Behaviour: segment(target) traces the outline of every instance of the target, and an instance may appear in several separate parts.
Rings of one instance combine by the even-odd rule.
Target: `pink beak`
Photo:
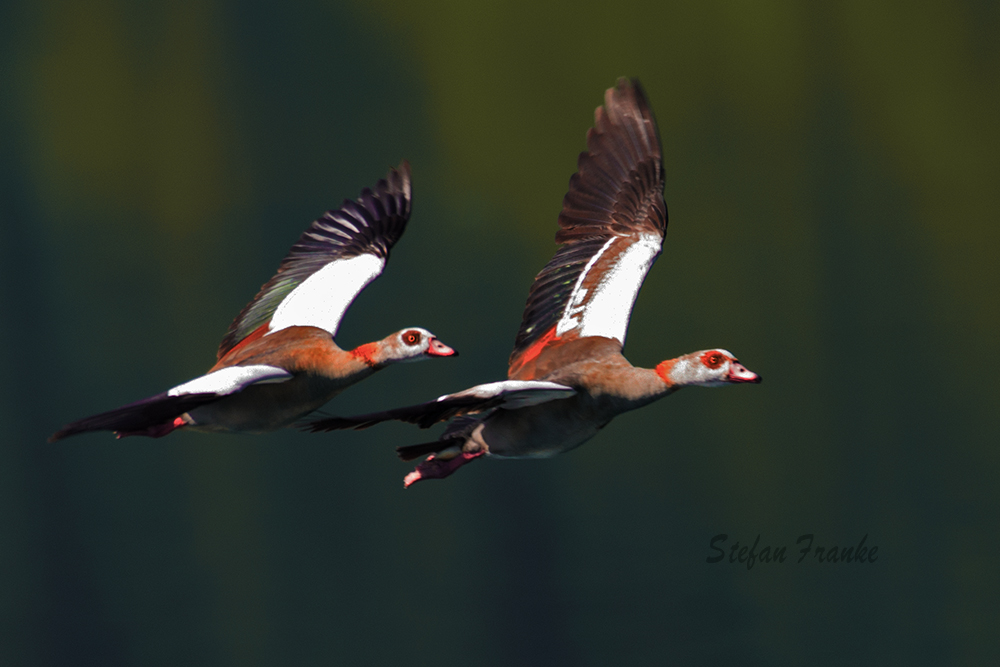
[[[457,351],[446,345],[436,338],[432,338],[425,354],[429,356],[443,357],[452,356],[456,356],[458,355]]]
[[[733,361],[731,365],[727,380],[734,383],[762,383],[762,377],[751,371],[738,362]]]

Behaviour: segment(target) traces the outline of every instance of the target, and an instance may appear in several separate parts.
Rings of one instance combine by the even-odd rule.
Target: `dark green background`
[[[317,665],[996,664],[1000,655],[997,410],[1000,181],[1000,5],[994,2],[422,2],[295,3],[54,1],[6,2],[0,12],[0,660],[5,665]],[[311,220],[372,183],[405,156],[413,164],[415,213],[385,272],[350,308],[337,340],[348,347],[418,324],[461,351],[459,358],[391,368],[339,397],[327,410],[342,415],[413,402],[502,377],[530,281],[551,254],[560,203],[602,93],[622,74],[641,78],[657,116],[664,147],[670,227],[663,253],[638,297],[625,353],[639,366],[711,346],[727,347],[767,380],[759,386],[687,391],[616,421],[580,450],[552,460],[479,462],[449,480],[403,490],[404,465],[391,450],[433,436],[396,423],[360,433],[226,437],[181,432],[162,440],[89,435],[50,446],[43,439],[67,421],[162,391],[205,371],[227,326]],[[876,564],[706,564],[709,538],[790,546],[805,532],[824,545],[877,544]]]

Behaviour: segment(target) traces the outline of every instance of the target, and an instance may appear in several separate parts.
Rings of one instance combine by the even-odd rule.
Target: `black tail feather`
[[[93,431],[111,431],[134,432],[169,423],[177,417],[195,408],[216,401],[221,397],[214,393],[189,394],[177,396],[170,396],[165,392],[112,410],[75,421],[50,436],[48,442],[54,442],[70,436]]]

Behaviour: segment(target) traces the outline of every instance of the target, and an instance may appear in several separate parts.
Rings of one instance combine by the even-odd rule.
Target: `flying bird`
[[[660,142],[655,121],[639,82],[623,79],[605,93],[605,104],[595,110],[595,125],[587,134],[587,151],[581,154],[563,203],[556,240],[562,247],[534,279],[510,360],[507,380],[481,385],[422,404],[348,418],[330,418],[307,423],[311,431],[367,427],[386,420],[401,420],[426,428],[439,421],[452,419],[439,441],[396,448],[404,461],[427,456],[404,480],[406,486],[425,479],[446,477],[462,466],[480,457],[519,458],[549,457],[573,449],[591,438],[617,415],[641,407],[683,388],[761,382],[760,376],[746,368],[726,349],[703,350],[663,361],[651,369],[634,367],[622,354],[631,311],[642,282],[660,251],[668,223]]]
[[[391,249],[403,234],[411,211],[411,180],[409,163],[405,161],[372,189],[364,188],[357,201],[345,200],[340,209],[329,211],[312,223],[282,261],[277,272],[233,321],[217,352],[217,362],[206,374],[156,395],[110,411],[75,421],[49,437],[50,442],[88,431],[115,431],[118,438],[135,435],[161,437],[181,428],[210,432],[263,433],[293,424],[347,388],[392,363],[451,356],[457,353],[424,328],[407,327],[381,340],[344,351],[333,341],[343,315],[358,294],[383,271]]]

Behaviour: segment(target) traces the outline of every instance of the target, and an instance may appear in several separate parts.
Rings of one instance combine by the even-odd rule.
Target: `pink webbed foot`
[[[129,431],[115,431],[116,439],[132,436],[145,436],[153,438],[160,438],[187,424],[182,417],[177,417],[172,422]]]
[[[427,479],[443,479],[454,473],[458,468],[479,457],[483,456],[486,452],[480,451],[471,453],[463,452],[451,458],[445,459],[437,458],[433,454],[429,456],[404,478],[404,486],[408,487],[419,481]]]

